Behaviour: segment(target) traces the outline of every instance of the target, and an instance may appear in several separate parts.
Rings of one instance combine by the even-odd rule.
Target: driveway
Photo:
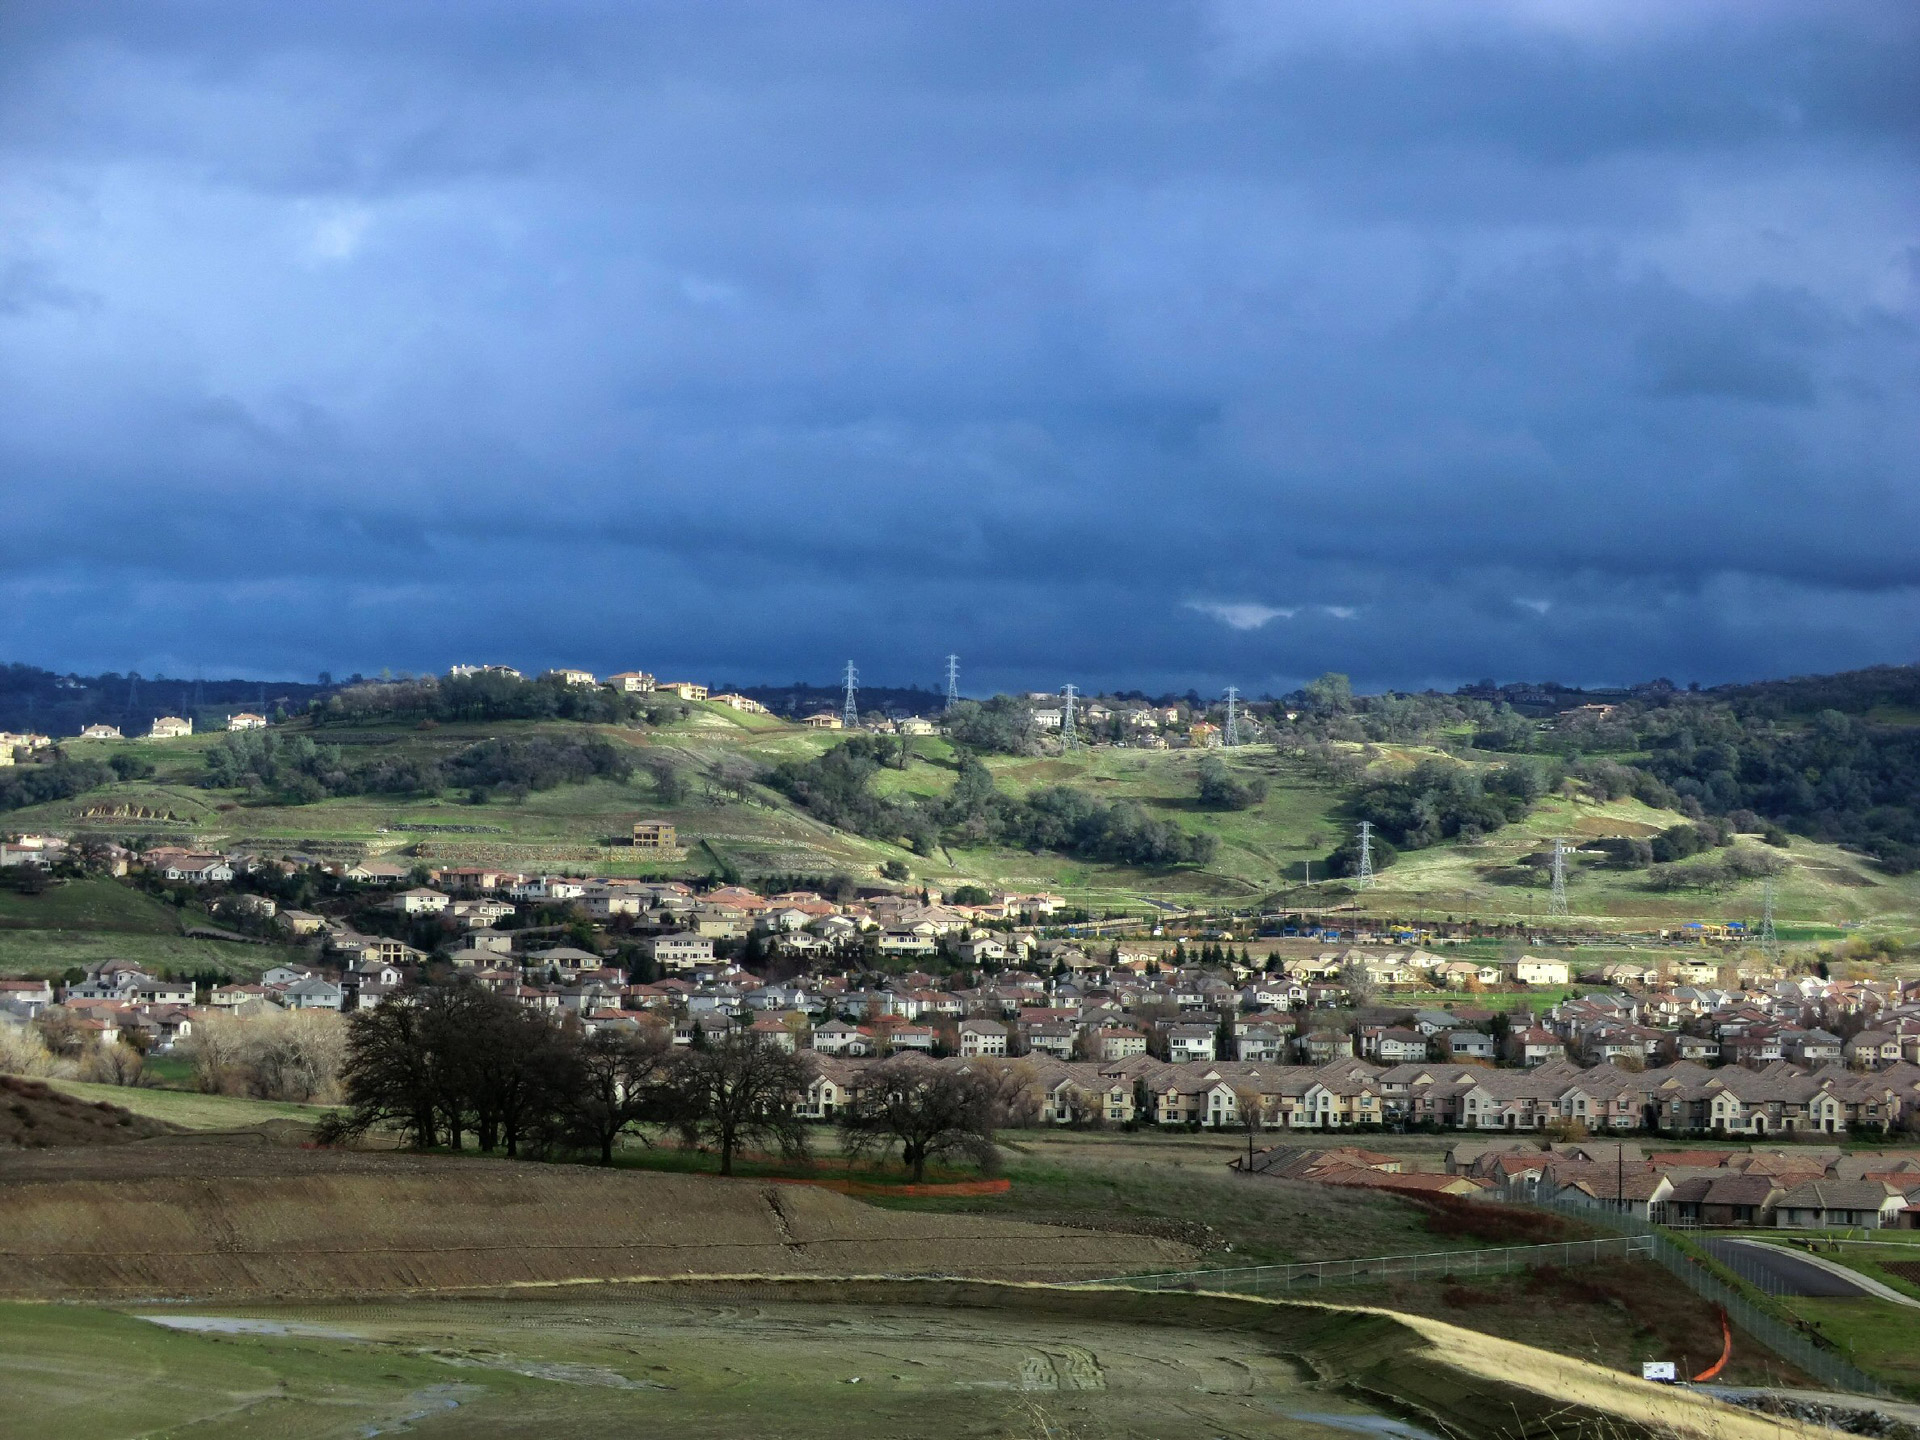
[[[1837,1264],[1768,1243],[1728,1238],[1703,1239],[1702,1245],[1721,1262],[1768,1294],[1830,1298],[1880,1298],[1920,1309],[1919,1302]]]

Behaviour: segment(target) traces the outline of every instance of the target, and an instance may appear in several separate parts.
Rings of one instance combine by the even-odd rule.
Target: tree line
[[[627,781],[636,767],[630,750],[599,735],[538,735],[484,740],[443,759],[405,754],[349,758],[340,747],[321,744],[306,735],[290,735],[267,731],[230,732],[205,752],[202,784],[208,788],[244,790],[257,803],[308,804],[333,796],[379,794],[432,795],[450,788],[465,790],[470,800],[481,801],[500,793],[515,796],[597,778]]]
[[[627,693],[608,686],[570,684],[556,676],[531,679],[496,672],[352,684],[312,703],[308,712],[317,727],[374,724],[524,720],[567,720],[597,724],[660,723],[686,715],[687,707],[675,695]]]
[[[774,769],[768,782],[823,821],[871,837],[903,842],[922,855],[944,842],[971,846],[999,844],[1034,850],[1054,850],[1090,860],[1147,867],[1203,864],[1212,858],[1216,842],[1211,835],[1189,833],[1173,821],[1157,818],[1131,799],[1108,801],[1067,786],[1048,787],[1017,798],[1002,792],[979,756],[962,751],[954,786],[938,797],[903,797],[877,793],[873,783],[883,766],[904,766],[907,750],[888,737],[854,736],[810,761],[787,761]]]
[[[653,1126],[716,1155],[720,1174],[731,1175],[743,1150],[774,1148],[785,1158],[803,1158],[810,1146],[802,1105],[815,1073],[810,1058],[746,1030],[711,1039],[696,1029],[694,1045],[675,1047],[663,1027],[619,1032],[561,1023],[468,981],[387,999],[349,1018],[339,1082],[346,1108],[323,1125],[322,1140],[339,1144],[377,1129],[396,1133],[414,1148],[477,1149],[545,1159],[586,1152],[610,1165],[622,1136]],[[993,1131],[1009,1111],[1008,1099],[991,1076],[940,1068],[919,1057],[897,1057],[865,1071],[859,1100],[837,1117],[851,1154],[872,1155],[899,1151],[918,1182],[928,1161],[955,1155],[990,1164]]]

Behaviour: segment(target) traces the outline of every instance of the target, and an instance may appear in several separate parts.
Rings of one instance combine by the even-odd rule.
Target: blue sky
[[[718,3],[8,3],[0,25],[0,658],[71,668],[297,677],[497,659],[776,682],[830,679],[850,656],[874,684],[936,683],[947,651],[961,654],[967,686],[1283,690],[1330,668],[1369,688],[1498,679],[1715,681],[1920,659],[1919,10],[1909,3],[1276,3]]]

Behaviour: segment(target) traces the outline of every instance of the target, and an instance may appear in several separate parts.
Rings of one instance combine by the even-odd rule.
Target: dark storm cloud
[[[1226,0],[1152,5],[13,5],[0,12],[0,585],[14,656],[64,667],[334,672],[488,658],[680,670],[732,680],[824,678],[851,654],[874,681],[932,681],[950,649],[976,684],[1282,688],[1329,667],[1378,685],[1502,678],[1719,678],[1910,658],[1920,602],[1914,169],[1920,22],[1900,4],[1330,6]]]

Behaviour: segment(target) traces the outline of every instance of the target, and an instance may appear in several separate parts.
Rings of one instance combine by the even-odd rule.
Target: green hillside
[[[11,813],[11,826],[337,854],[406,853],[430,862],[633,874],[872,875],[893,860],[927,883],[1052,890],[1090,908],[1170,904],[1346,906],[1384,915],[1520,920],[1546,911],[1543,877],[1523,864],[1561,835],[1576,843],[1608,836],[1651,836],[1683,819],[1630,798],[1603,801],[1579,783],[1538,801],[1525,819],[1480,837],[1405,852],[1365,896],[1326,880],[1324,858],[1351,832],[1350,789],[1330,779],[1325,760],[1260,744],[1223,752],[1092,747],[1048,756],[984,756],[997,787],[1012,797],[1063,785],[1106,800],[1134,800],[1150,814],[1219,842],[1206,864],[1147,871],[1024,849],[940,847],[925,855],[826,825],[764,782],[773,765],[819,757],[846,737],[697,704],[669,724],[636,727],[543,721],[329,728],[315,737],[358,760],[442,761],[485,739],[600,735],[638,766],[627,780],[600,778],[476,804],[456,792],[424,797],[356,794],[292,805],[200,786],[214,735],[167,742],[69,743],[75,761],[128,753],[153,763],[154,775]],[[1909,929],[1920,915],[1920,875],[1891,877],[1857,854],[1795,837],[1783,856],[1776,911],[1783,924]],[[1692,919],[1757,917],[1761,880],[1710,891],[1654,891],[1645,872],[1611,869],[1596,855],[1575,855],[1570,878],[1573,919],[1607,929],[1655,929]],[[59,915],[29,897],[0,896],[0,962],[17,966],[26,933],[66,955],[87,936],[178,933],[170,912],[112,886],[104,891],[62,887]],[[938,797],[956,784],[958,757],[943,738],[907,740],[905,768],[881,768],[871,783],[879,796]],[[1375,779],[1435,760],[1488,773],[1510,757],[1410,743],[1332,746]],[[1203,810],[1197,798],[1200,767],[1209,754],[1224,758],[1234,774],[1266,782],[1265,798],[1245,811]],[[673,821],[687,849],[681,857],[644,857],[619,842],[640,815]],[[654,769],[665,764],[680,776],[678,796],[665,800]]]

